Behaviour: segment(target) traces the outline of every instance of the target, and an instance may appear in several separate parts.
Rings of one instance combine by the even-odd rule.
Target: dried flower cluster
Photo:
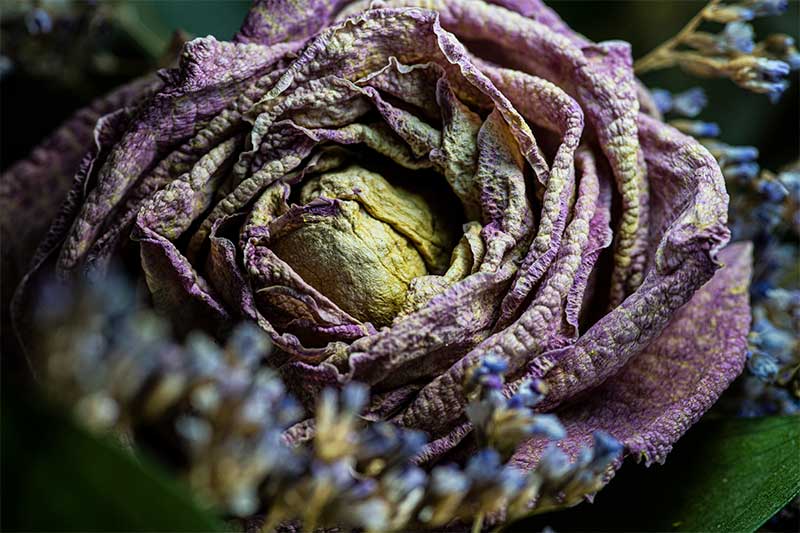
[[[677,66],[696,76],[727,78],[746,90],[767,95],[774,101],[789,87],[787,77],[790,71],[800,69],[800,55],[793,37],[785,34],[772,34],[762,41],[754,42],[754,28],[747,22],[756,18],[784,14],[788,5],[788,0],[746,0],[730,3],[719,0],[712,0],[687,25],[682,31],[636,63],[636,73]],[[721,32],[714,33],[698,30],[702,23],[716,23],[725,24]]]
[[[168,325],[151,311],[133,306],[131,290],[121,277],[78,287],[51,282],[43,290],[37,320],[42,333],[38,361],[46,391],[73,409],[76,419],[93,431],[119,433],[125,441],[157,453],[184,478],[200,497],[230,516],[255,519],[266,530],[299,520],[305,530],[338,526],[384,531],[469,521],[495,514],[512,518],[560,506],[573,505],[600,488],[622,450],[618,441],[603,433],[595,433],[593,447],[584,449],[574,463],[554,444],[548,448],[536,469],[524,473],[506,464],[518,443],[536,436],[555,441],[565,438],[564,428],[553,415],[535,415],[530,409],[545,397],[541,383],[529,382],[508,399],[501,394],[506,363],[490,354],[471,370],[465,386],[473,399],[468,408],[480,440],[480,450],[461,467],[455,463],[436,466],[428,472],[412,463],[427,441],[424,434],[383,422],[368,422],[360,416],[368,401],[368,388],[350,383],[339,393],[330,388],[323,391],[312,419],[302,421],[303,411],[273,372],[260,364],[271,349],[268,337],[253,324],[236,327],[223,349],[201,332],[192,332],[181,345],[172,339]],[[298,446],[288,445],[286,434],[307,433],[313,426],[315,435]]]
[[[750,374],[741,384],[742,394],[736,409],[743,416],[760,416],[770,414],[800,414],[800,292],[799,279],[800,251],[797,244],[800,239],[800,170],[795,163],[776,173],[758,168],[753,147],[727,147],[723,146],[718,153],[753,157],[741,163],[721,163],[732,189],[733,199],[731,208],[736,217],[733,230],[736,235],[752,240],[756,244],[759,260],[755,269],[752,289],[753,323],[750,335],[747,367]]]

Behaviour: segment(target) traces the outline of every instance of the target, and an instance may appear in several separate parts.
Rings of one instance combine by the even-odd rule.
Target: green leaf
[[[189,3],[182,1],[148,0],[138,0],[134,2],[120,2],[110,12],[115,20],[136,43],[153,59],[161,59],[165,53],[174,32],[182,29],[191,37],[201,37],[212,35],[219,40],[230,40],[240,27],[252,4],[252,0],[206,0],[194,3],[188,9]]]
[[[593,503],[583,503],[575,508],[525,519],[509,527],[507,531],[535,531],[549,525],[559,532],[587,530],[664,531],[755,531],[800,492],[800,416],[719,419],[700,423],[679,442],[663,466],[646,467],[627,463],[609,486],[598,494]]]
[[[68,417],[54,411],[29,394],[23,394],[17,387],[12,394],[6,385],[3,391],[2,414],[2,530],[49,531],[144,531],[224,531],[225,527],[208,513],[197,507],[184,488],[143,458],[134,456],[109,439],[97,438],[75,425]]]
[[[172,31],[180,29],[199,37],[213,35],[220,40],[230,40],[239,29],[253,3],[252,0],[206,0],[192,4],[191,8],[187,8],[187,3],[179,1],[147,0],[140,0],[134,3],[140,11],[150,10]]]

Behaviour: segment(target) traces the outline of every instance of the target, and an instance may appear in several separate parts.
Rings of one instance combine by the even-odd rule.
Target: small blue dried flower
[[[33,35],[49,33],[53,30],[53,21],[47,12],[40,8],[35,8],[27,13],[25,17],[25,22],[28,32]]]
[[[748,351],[747,368],[753,375],[762,380],[768,382],[774,381],[779,371],[779,367],[777,362],[773,356],[761,351]]]
[[[682,132],[692,136],[706,138],[719,136],[720,132],[720,128],[716,123],[700,121],[680,120],[674,120],[669,123]]]
[[[779,180],[762,180],[758,183],[757,188],[758,192],[762,194],[766,201],[773,203],[779,203],[786,199],[789,193],[783,184]]]
[[[726,25],[721,37],[727,49],[736,51],[741,53],[748,54],[752,52],[755,46],[754,41],[754,32],[753,28],[750,24],[743,22],[733,22]]]
[[[729,181],[749,182],[755,179],[758,175],[760,171],[760,167],[758,163],[752,162],[747,162],[723,167],[723,174]]]
[[[756,17],[772,16],[776,16],[784,14],[788,8],[788,0],[749,0],[746,4],[752,11]]]
[[[692,118],[698,115],[707,104],[707,99],[705,91],[699,87],[694,87],[683,92],[674,94],[662,89],[652,89],[651,93],[658,108],[661,112],[666,114],[671,112],[682,116]]]

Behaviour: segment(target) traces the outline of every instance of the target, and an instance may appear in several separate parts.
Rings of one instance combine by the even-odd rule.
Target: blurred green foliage
[[[775,416],[759,418],[725,418],[701,422],[692,428],[677,444],[663,466],[656,465],[646,468],[641,465],[627,464],[596,497],[593,503],[585,502],[574,508],[521,521],[506,528],[507,532],[540,531],[547,525],[560,532],[583,531],[700,531],[704,532],[755,531],[783,506],[800,492],[800,416]]]
[[[173,32],[180,30],[194,36],[212,35],[220,40],[230,39],[239,28],[252,2],[248,0],[204,0],[196,2],[190,2],[186,0],[138,0],[123,2],[121,9],[128,10],[132,25],[139,24],[147,29],[156,38],[160,38],[163,45],[167,44]]]
[[[211,513],[198,507],[186,488],[143,456],[134,456],[111,438],[99,438],[91,435],[35,395],[4,379],[1,422],[0,461],[2,468],[2,521],[0,529],[7,531],[220,531],[227,529]]]

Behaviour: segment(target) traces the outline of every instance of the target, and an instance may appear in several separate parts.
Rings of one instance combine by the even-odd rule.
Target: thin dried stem
[[[638,75],[651,71],[670,67],[675,65],[676,61],[673,52],[676,47],[680,45],[687,36],[693,33],[697,28],[706,18],[706,14],[721,2],[721,0],[710,0],[710,2],[702,9],[673,37],[669,39],[641,58],[634,63],[634,71]]]
[[[476,516],[474,520],[472,529],[472,533],[480,533],[483,528],[484,517],[484,513],[480,512]]]

